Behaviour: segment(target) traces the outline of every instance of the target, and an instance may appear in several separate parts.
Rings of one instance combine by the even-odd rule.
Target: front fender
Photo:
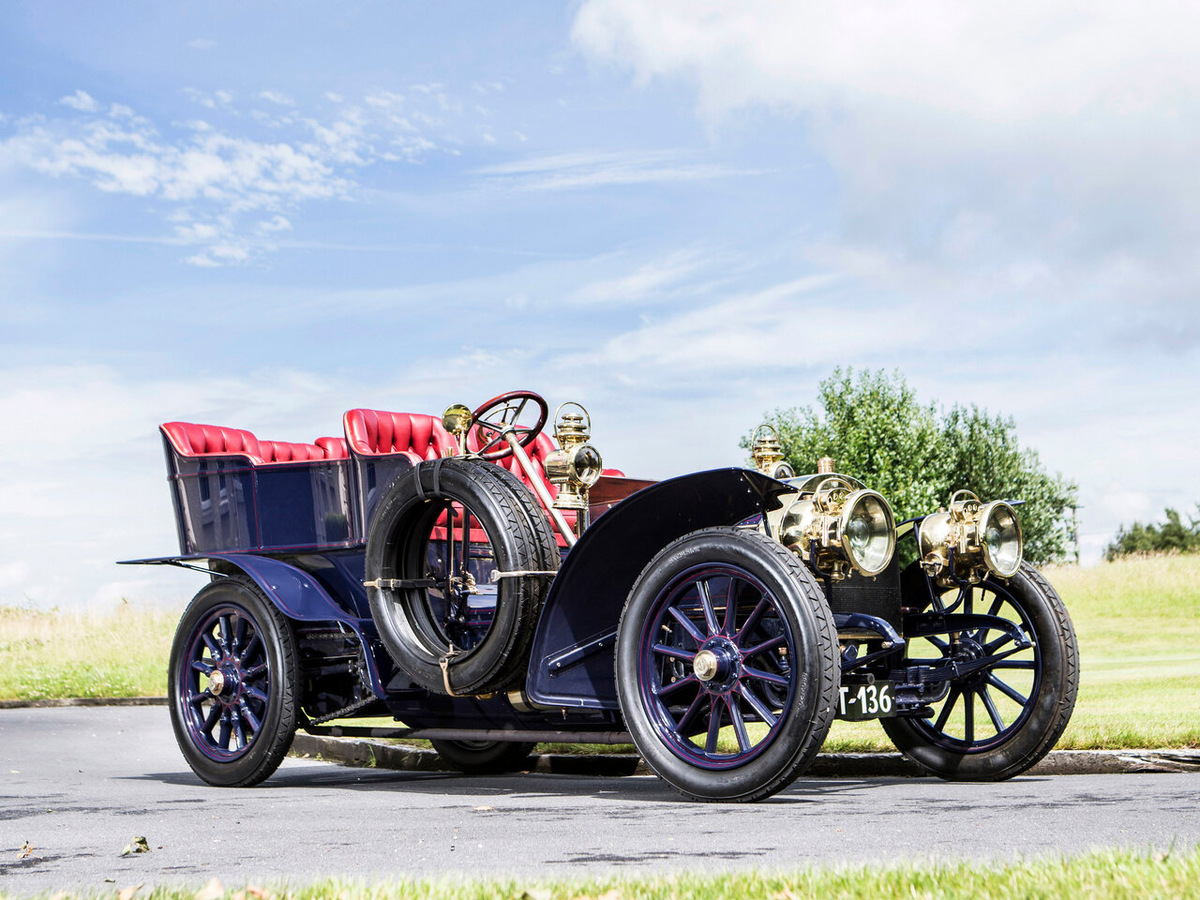
[[[591,525],[565,559],[553,583],[540,619],[531,654],[526,690],[533,701],[552,706],[618,709],[612,654],[620,613],[637,577],[658,552],[677,538],[702,528],[734,524],[776,507],[776,497],[793,489],[787,485],[751,469],[725,468],[687,475],[653,484],[620,502]]]

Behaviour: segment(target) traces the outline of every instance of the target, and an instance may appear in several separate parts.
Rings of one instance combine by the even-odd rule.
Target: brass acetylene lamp
[[[891,562],[895,547],[894,519],[889,504],[879,493],[865,488],[856,489],[849,480],[837,475],[831,475],[819,482],[815,490],[792,503],[784,514],[779,531],[779,540],[795,553],[813,561],[816,568],[835,582],[843,580],[854,570],[865,576],[876,576]]]
[[[547,479],[559,489],[553,505],[557,508],[581,511],[578,518],[580,532],[588,506],[588,491],[602,475],[603,461],[598,450],[590,442],[590,415],[579,403],[569,402],[560,405],[555,414],[555,437],[560,447],[547,455],[543,461]],[[575,407],[579,412],[565,412],[566,407]]]
[[[445,410],[442,419],[442,423],[446,431],[454,435],[460,453],[466,453],[465,435],[473,423],[473,416],[471,410],[463,404],[453,404]]]
[[[757,470],[776,479],[784,479],[794,477],[794,472],[789,464],[785,462],[780,440],[776,429],[767,423],[758,427],[753,434],[751,452]]]
[[[952,496],[949,508],[926,517],[919,527],[921,563],[928,575],[976,583],[989,573],[1004,578],[1013,576],[1020,567],[1023,555],[1023,539],[1018,518],[1013,507],[1001,500],[983,504],[971,491],[960,490]]]

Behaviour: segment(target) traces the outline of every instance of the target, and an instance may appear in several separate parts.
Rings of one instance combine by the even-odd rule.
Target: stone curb
[[[130,698],[72,698],[25,700],[0,700],[0,710],[7,709],[38,708],[120,706],[124,707],[147,706],[167,706],[167,697],[132,697]]]
[[[1053,751],[1026,774],[1032,776],[1095,774],[1155,773],[1200,771],[1200,750],[1072,751]],[[317,736],[297,732],[291,754],[314,757],[347,765],[411,771],[443,772],[454,771],[433,750],[369,740]],[[803,777],[917,777],[925,774],[919,766],[898,753],[821,753],[805,773]],[[653,774],[636,754],[542,754],[533,756],[526,771],[553,774],[616,776]]]
[[[1200,771],[1200,750],[1055,750],[1025,774],[1032,776],[1092,774],[1156,773]],[[454,772],[433,750],[378,741],[310,735],[302,731],[295,735],[291,755],[314,757],[350,766],[375,767],[406,771]],[[806,772],[804,777],[916,777],[925,774],[919,766],[898,753],[820,753]],[[636,754],[601,753],[592,755],[544,754],[532,756],[527,771],[539,773],[607,776],[648,775],[652,773]],[[78,698],[0,701],[0,709],[119,706],[167,706],[167,697],[134,697],[130,698]]]

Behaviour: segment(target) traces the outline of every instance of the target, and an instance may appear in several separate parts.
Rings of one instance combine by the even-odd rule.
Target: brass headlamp
[[[794,473],[790,465],[784,461],[784,456],[777,430],[769,424],[762,424],[753,432],[751,452],[757,470],[779,480],[794,477]]]
[[[584,511],[588,510],[588,491],[602,475],[603,461],[600,452],[590,443],[590,416],[585,408],[573,401],[559,405],[555,415],[555,437],[560,447],[547,455],[543,461],[547,479],[559,489],[553,505],[558,508]],[[564,412],[565,407],[576,407],[580,412]]]
[[[894,517],[887,501],[878,492],[854,486],[849,480],[837,475],[832,475],[820,481],[813,492],[793,502],[784,514],[779,531],[779,541],[794,552],[812,560],[816,568],[835,582],[845,579],[852,569],[866,576],[875,576],[888,567],[895,549]]]
[[[1012,506],[1002,501],[983,503],[971,491],[961,490],[953,495],[948,509],[926,517],[919,525],[921,565],[929,576],[950,576],[971,583],[979,582],[988,572],[1005,579],[1018,572],[1023,556],[1023,539],[1018,518]]]

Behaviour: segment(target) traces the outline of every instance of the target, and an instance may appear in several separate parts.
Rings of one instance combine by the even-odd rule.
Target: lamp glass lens
[[[992,508],[984,524],[983,541],[989,566],[996,574],[1007,577],[1015,573],[1019,567],[1022,556],[1022,543],[1019,526],[1015,514],[1011,508],[1005,505],[1000,505]]]
[[[892,518],[886,504],[878,497],[869,494],[858,499],[851,510],[847,519],[844,533],[848,549],[857,568],[868,574],[874,574],[883,570],[890,561],[893,548],[892,531]]]
[[[588,487],[592,486],[601,476],[603,463],[599,451],[590,444],[583,444],[574,450],[571,457],[571,462],[575,476],[579,482]]]

